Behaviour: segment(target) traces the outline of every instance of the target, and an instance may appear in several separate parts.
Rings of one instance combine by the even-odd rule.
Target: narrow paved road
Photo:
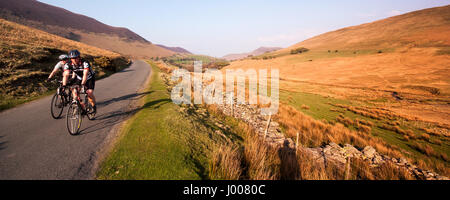
[[[57,120],[52,118],[50,112],[50,96],[0,113],[0,179],[88,179],[93,177],[93,169],[94,163],[97,158],[97,153],[107,141],[108,136],[111,132],[113,126],[123,121],[127,117],[131,102],[146,95],[138,92],[151,72],[151,68],[144,61],[135,61],[130,67],[107,78],[96,82],[95,94],[97,99],[98,107],[97,120],[89,121],[87,117],[83,118],[81,134],[77,136],[72,136],[67,133],[65,115],[67,109],[64,109],[62,118]]]

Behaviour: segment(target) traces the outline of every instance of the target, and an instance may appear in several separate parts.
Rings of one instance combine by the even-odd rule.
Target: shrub
[[[289,53],[294,54],[300,54],[306,52],[310,51],[309,50],[309,49],[302,47],[300,48],[299,48],[291,50],[291,52]]]
[[[423,134],[418,138],[421,139],[425,141],[430,142],[430,135],[429,135],[425,133]]]
[[[441,153],[440,155],[441,159],[442,159],[447,162],[449,161],[448,157],[445,153]]]
[[[301,107],[301,109],[308,110],[311,108],[308,106],[303,104]]]
[[[115,72],[116,70],[116,68],[112,63],[111,59],[109,57],[101,56],[103,57],[94,58],[94,64],[102,69],[111,71]]]
[[[410,140],[409,136],[405,135],[403,135],[403,140],[405,141],[409,141]]]
[[[373,122],[360,119],[356,118],[358,119],[355,119],[355,122],[361,124],[371,127],[375,126],[374,125],[374,123]]]
[[[358,123],[357,126],[358,130],[359,130],[365,133],[371,133],[371,127],[364,125]]]
[[[342,114],[340,114],[336,119],[336,121],[341,123],[343,124],[347,127],[354,125],[354,123],[352,119],[346,117]]]
[[[426,144],[424,145],[417,143],[412,143],[414,144],[410,145],[411,147],[424,154],[428,156],[435,156],[437,155],[433,148],[430,146]]]

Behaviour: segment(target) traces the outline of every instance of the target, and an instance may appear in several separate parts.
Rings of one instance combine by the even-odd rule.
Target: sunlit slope
[[[330,50],[341,49],[350,49],[354,50],[361,49],[387,48],[410,47],[448,47],[450,44],[450,6],[446,6],[427,9],[413,12],[357,26],[349,27],[317,36],[294,45],[288,49],[303,47],[314,49]]]

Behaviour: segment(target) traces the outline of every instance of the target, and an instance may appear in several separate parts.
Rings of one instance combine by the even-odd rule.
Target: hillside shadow
[[[160,99],[153,101],[145,103],[143,106],[126,111],[113,111],[96,116],[95,122],[96,121],[100,121],[99,122],[95,124],[85,128],[81,130],[79,135],[84,135],[110,127],[111,127],[123,121],[127,116],[132,115],[143,109],[157,109],[161,106],[168,103],[172,102],[172,100],[170,99],[164,98],[166,99]],[[151,93],[153,92],[149,92],[147,93]]]

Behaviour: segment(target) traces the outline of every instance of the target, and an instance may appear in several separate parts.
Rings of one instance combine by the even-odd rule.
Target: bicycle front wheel
[[[56,119],[60,118],[64,108],[64,101],[62,96],[58,94],[55,94],[52,99],[51,102],[51,113],[53,118]]]
[[[77,135],[79,132],[81,126],[82,118],[81,106],[77,105],[79,104],[75,102],[72,102],[69,107],[67,113],[66,120],[67,118],[67,128],[70,135]]]

